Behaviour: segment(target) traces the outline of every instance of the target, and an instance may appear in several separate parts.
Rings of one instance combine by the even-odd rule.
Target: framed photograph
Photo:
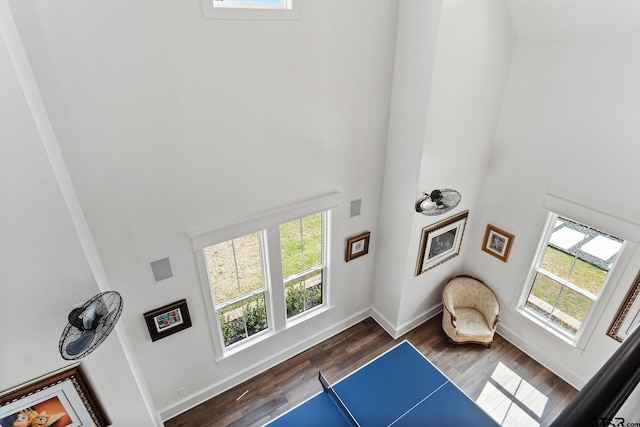
[[[622,343],[626,337],[630,335],[633,331],[640,323],[640,305],[638,297],[640,294],[640,273],[639,273],[620,307],[607,332],[607,335],[617,341]]]
[[[152,340],[156,341],[183,330],[192,326],[191,320],[188,309],[187,302],[183,299],[143,314]]]
[[[75,364],[33,380],[9,390],[0,393],[0,426],[47,426],[51,425],[55,427],[76,426],[92,426],[103,427],[111,424],[85,377],[79,364]]]
[[[512,246],[514,239],[514,235],[490,224],[488,224],[486,230],[482,246],[482,250],[491,255],[505,262],[507,262]]]
[[[421,241],[415,274],[416,276],[445,262],[459,254],[465,227],[469,211],[465,211],[436,224],[425,228],[422,231]]]
[[[369,250],[370,232],[366,232],[360,235],[347,239],[346,258],[346,263],[354,259],[362,256],[367,254]]]

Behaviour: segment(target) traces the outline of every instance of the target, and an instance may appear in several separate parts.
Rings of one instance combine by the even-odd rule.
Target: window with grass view
[[[553,214],[548,227],[543,236],[544,242],[537,256],[530,276],[531,284],[524,305],[525,310],[558,331],[574,340],[580,335],[581,329],[603,289],[607,278],[623,245],[622,239],[584,224]]]
[[[264,331],[286,327],[286,320],[303,314],[325,302],[325,280],[327,269],[325,258],[326,224],[328,212],[324,211],[203,248],[203,252],[213,304],[224,349]],[[282,268],[274,268],[279,263]]]
[[[215,309],[218,315],[225,346],[228,346],[264,330],[268,327],[266,300],[266,289],[262,265],[263,254],[260,233],[254,233],[205,248],[204,250],[213,296]]]
[[[322,237],[323,233],[322,214],[317,214],[295,220],[280,226],[280,233],[282,268],[285,291],[287,318],[291,318],[323,303],[323,278],[324,270]]]

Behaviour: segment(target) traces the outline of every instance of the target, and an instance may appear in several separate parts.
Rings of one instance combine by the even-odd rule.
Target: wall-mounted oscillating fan
[[[431,216],[439,215],[450,211],[456,207],[461,201],[461,196],[458,191],[451,189],[443,189],[439,190],[434,190],[430,193],[424,193],[417,201],[415,206],[416,212],[426,215]]]
[[[103,342],[114,327],[121,314],[123,307],[123,302],[119,293],[114,291],[108,291],[96,295],[81,306],[72,310],[68,317],[68,323],[61,336],[59,343],[59,350],[62,357],[67,360],[77,360],[91,353]]]

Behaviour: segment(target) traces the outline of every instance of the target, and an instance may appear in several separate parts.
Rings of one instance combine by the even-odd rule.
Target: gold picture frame
[[[48,423],[55,425],[82,425],[102,427],[112,425],[110,421],[87,380],[79,364],[74,364],[0,393],[0,425],[12,426],[18,417],[27,420],[45,417]]]
[[[621,343],[637,326],[640,321],[640,307],[638,307],[636,303],[640,301],[638,297],[640,294],[640,272],[635,279],[623,302],[619,308],[607,332],[607,336],[612,338]]]
[[[346,263],[354,259],[368,254],[369,250],[370,236],[371,232],[366,232],[356,236],[348,239],[346,247]]]
[[[488,224],[486,230],[482,246],[483,251],[499,259],[504,262],[508,260],[515,236],[495,226]]]
[[[415,277],[451,259],[459,254],[463,236],[469,211],[467,210],[429,227],[425,227],[422,231],[419,253],[416,266]]]

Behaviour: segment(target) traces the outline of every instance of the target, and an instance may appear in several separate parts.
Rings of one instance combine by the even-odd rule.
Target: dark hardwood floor
[[[259,375],[165,422],[165,427],[194,426],[204,427],[217,426],[248,426],[261,425],[299,404],[322,390],[317,378],[318,371],[322,370],[331,384],[335,382],[405,339],[409,341],[470,397],[504,425],[549,425],[575,395],[576,390],[498,335],[492,348],[470,345],[448,347],[440,325],[442,315],[438,315],[394,341],[371,317],[364,321]]]

